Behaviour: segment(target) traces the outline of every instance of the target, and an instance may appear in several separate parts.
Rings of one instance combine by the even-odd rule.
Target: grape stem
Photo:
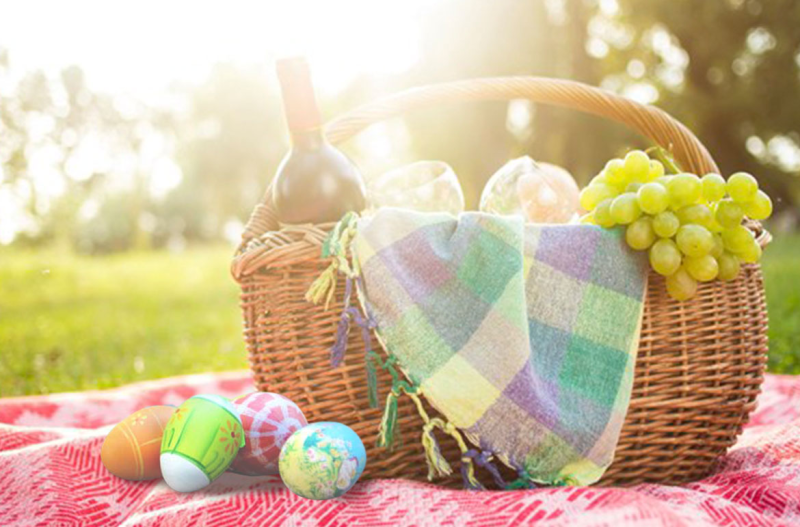
[[[664,165],[666,174],[677,174],[683,172],[675,160],[671,153],[671,152],[660,146],[654,146],[647,149],[646,152],[651,158],[654,157]]]

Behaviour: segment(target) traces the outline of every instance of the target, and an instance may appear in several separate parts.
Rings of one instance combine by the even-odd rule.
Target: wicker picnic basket
[[[697,297],[682,304],[667,297],[663,277],[650,273],[632,397],[614,460],[600,484],[625,485],[646,482],[677,484],[707,476],[716,461],[736,439],[754,407],[765,369],[767,346],[767,316],[762,276],[759,265],[744,265],[737,281],[701,283]],[[321,259],[321,246],[331,225],[279,226],[272,209],[269,191],[251,216],[230,269],[240,285],[245,334],[253,376],[259,390],[279,392],[298,403],[310,421],[338,421],[349,425],[364,439],[369,459],[364,478],[426,478],[427,469],[420,437],[422,421],[410,398],[400,398],[398,432],[401,442],[391,451],[375,446],[382,410],[369,407],[364,361],[364,342],[359,331],[352,331],[345,360],[337,369],[330,366],[330,350],[335,340],[338,316],[342,308],[342,291],[337,291],[337,302],[328,309],[305,302],[303,294],[329,263]],[[570,81],[531,77],[512,77],[469,80],[415,88],[361,107],[329,123],[326,132],[332,143],[340,143],[372,124],[426,106],[474,101],[522,99],[580,110],[620,122],[671,151],[683,169],[699,174],[719,171],[712,157],[691,131],[664,112],[593,87]],[[441,442],[444,455],[457,468],[460,451],[449,437]],[[380,401],[384,400],[391,381],[387,373],[379,372]],[[762,246],[769,242],[770,235],[754,222],[750,224]],[[457,474],[442,483],[456,486],[461,481]]]

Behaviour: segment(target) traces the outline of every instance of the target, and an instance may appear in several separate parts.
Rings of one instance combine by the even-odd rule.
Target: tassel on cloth
[[[305,299],[311,303],[318,304],[325,300],[325,309],[328,309],[335,293],[338,273],[342,272],[346,277],[352,277],[354,273],[350,264],[347,259],[349,245],[355,235],[358,215],[354,213],[348,213],[337,223],[324,242],[322,248],[322,258],[332,258],[331,263],[312,284],[306,293]]]
[[[533,489],[538,487],[533,483],[528,474],[524,469],[518,469],[518,478],[505,486],[506,490]]]
[[[465,489],[475,491],[482,490],[486,490],[485,488],[475,476],[475,469],[474,460],[471,458],[466,456],[462,456],[461,473]]]
[[[492,461],[493,457],[491,453],[485,451],[479,452],[475,449],[471,449],[465,453],[464,456],[473,459],[477,466],[484,468],[491,474],[494,481],[498,488],[503,489],[507,488],[507,484],[500,473],[497,467]]]
[[[339,366],[343,360],[346,350],[350,324],[350,318],[347,312],[341,314],[337,328],[336,339],[330,351],[331,355],[331,366],[335,368]]]
[[[307,291],[305,295],[305,300],[316,305],[320,304],[324,298],[325,304],[325,309],[328,309],[335,294],[339,265],[337,260],[334,260],[320,275],[312,284]]]
[[[365,359],[367,372],[368,396],[369,404],[370,408],[378,408],[378,400],[377,373],[376,360],[377,354],[376,354],[370,350],[365,354]]]
[[[346,283],[346,287],[344,299],[344,307],[337,328],[336,338],[333,346],[331,349],[331,366],[338,367],[343,360],[346,350],[350,327],[351,318],[359,316],[358,310],[350,306],[352,290],[352,279],[348,277]]]
[[[393,388],[387,396],[386,403],[379,431],[377,442],[377,446],[385,448],[392,449],[394,445],[395,435],[395,431],[397,420],[397,399],[399,394]]]
[[[431,418],[423,406],[420,396],[422,392],[417,386],[413,386],[400,378],[399,374],[394,367],[397,358],[390,354],[386,361],[380,365],[393,377],[393,387],[388,397],[384,414],[379,433],[378,446],[392,446],[397,416],[397,399],[403,393],[409,396],[415,404],[418,412],[424,423],[421,440],[426,456],[426,461],[428,465],[428,479],[432,480],[438,476],[447,476],[452,474],[452,469],[442,453],[434,434],[434,429],[438,428],[454,438],[457,443],[462,454],[462,461],[461,472],[467,489],[483,489],[482,485],[475,475],[475,468],[472,457],[465,455],[469,449],[457,428],[451,423],[439,418]]]
[[[364,287],[358,272],[358,265],[355,259],[349,260],[349,247],[356,234],[358,215],[354,213],[347,213],[334,227],[323,242],[322,251],[322,258],[331,258],[331,263],[310,286],[305,295],[307,301],[318,305],[324,300],[326,310],[335,297],[338,274],[343,274],[346,278],[344,297],[344,306],[337,325],[336,337],[331,350],[331,365],[336,368],[343,362],[347,346],[351,320],[361,327],[367,356],[371,351],[371,332],[377,325],[370,316],[362,316],[358,308],[350,306],[355,282],[357,287]],[[377,376],[374,364],[366,359],[367,378],[369,390],[369,407],[378,408],[377,392]]]
[[[433,430],[436,426],[443,428],[444,424],[441,419],[434,418],[423,426],[422,441],[428,466],[428,480],[432,482],[435,477],[445,477],[452,474],[452,468],[443,456],[438,442],[435,437]]]

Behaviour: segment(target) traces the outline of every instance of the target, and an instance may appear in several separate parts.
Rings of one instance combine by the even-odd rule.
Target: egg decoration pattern
[[[171,417],[176,410],[174,406],[161,405],[143,408],[127,417],[113,428],[104,440],[101,450],[101,461],[108,471],[118,477],[129,480],[147,480],[161,477],[160,459],[160,449],[164,430]]]
[[[331,422],[321,422],[309,425],[294,433],[284,445],[279,458],[279,468],[281,477],[287,488],[298,495],[309,499],[322,500],[338,497],[350,490],[362,474],[366,464],[366,451],[360,438],[352,429],[343,424]]]
[[[294,402],[279,394],[264,392],[254,392],[234,399],[233,404],[242,422],[245,440],[245,444],[231,465],[230,470],[241,474],[254,476],[278,474],[278,459],[282,447],[292,434],[308,424],[304,414]]]
[[[232,403],[226,398],[215,395],[196,395],[183,403],[175,412],[166,427],[162,441],[160,461],[162,474],[166,483],[174,490],[181,492],[192,492],[207,486],[227,469],[245,442],[241,421]]]

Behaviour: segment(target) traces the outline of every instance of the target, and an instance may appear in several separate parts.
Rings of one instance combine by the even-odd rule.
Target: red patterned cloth
[[[205,490],[192,494],[177,494],[160,481],[128,482],[111,476],[100,463],[100,447],[109,427],[141,407],[158,404],[179,404],[196,393],[213,393],[233,397],[251,389],[251,381],[245,372],[182,377],[142,383],[113,390],[0,400],[0,457],[0,525],[263,525],[385,526],[406,525],[467,525],[492,526],[535,524],[554,526],[607,525],[618,527],[629,522],[639,525],[800,525],[800,377],[768,376],[755,414],[739,442],[721,462],[715,474],[702,481],[680,487],[641,485],[631,488],[583,488],[567,487],[528,491],[498,492],[452,491],[421,483],[396,480],[362,482],[342,498],[321,502],[299,498],[284,488],[276,476],[254,478],[226,473]]]

